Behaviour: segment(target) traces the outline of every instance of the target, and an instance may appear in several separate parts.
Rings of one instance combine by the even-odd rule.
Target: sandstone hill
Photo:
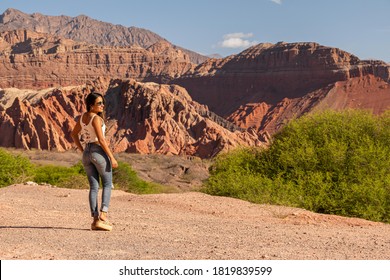
[[[271,135],[279,130],[290,120],[314,111],[329,109],[342,110],[348,108],[368,109],[379,115],[390,107],[390,65],[376,60],[364,61],[345,51],[311,42],[303,43],[264,43],[249,48],[241,53],[224,58],[211,58],[197,65],[189,53],[156,35],[129,35],[130,29],[101,22],[82,16],[74,18],[63,16],[50,17],[38,14],[28,15],[16,10],[9,9],[0,16],[0,63],[2,70],[0,79],[0,132],[7,136],[0,138],[0,145],[10,147],[66,150],[71,148],[70,139],[65,137],[75,123],[75,118],[83,110],[82,97],[94,88],[106,94],[109,110],[109,132],[117,151],[148,153],[185,154],[210,157],[223,150],[240,145],[263,145]],[[124,37],[108,36],[107,30],[119,30]],[[125,46],[118,46],[116,40],[130,43]],[[136,43],[138,37],[145,39]],[[26,89],[21,91],[9,88]]]
[[[5,31],[0,33],[0,63],[2,67],[2,72],[0,76],[0,87],[5,88],[11,87],[22,88],[43,88],[60,86],[79,85],[83,84],[88,80],[93,80],[101,76],[106,76],[114,78],[134,78],[139,80],[163,82],[168,81],[187,72],[195,66],[190,60],[189,56],[179,49],[174,47],[166,41],[159,41],[146,49],[139,47],[107,47],[78,42],[68,39],[43,33],[39,33],[24,29],[22,30]]]
[[[72,40],[100,46],[117,46],[121,47],[138,46],[145,49],[160,41],[164,41],[173,47],[179,49],[188,55],[193,63],[199,64],[208,58],[195,52],[179,47],[173,45],[159,35],[148,30],[136,27],[127,27],[120,25],[116,25],[96,20],[84,15],[80,15],[76,17],[63,16],[49,16],[38,13],[31,14],[27,14],[15,9],[9,8],[0,17],[0,31],[9,31],[13,30],[24,29],[41,33],[45,33]]]
[[[27,149],[33,148],[37,149],[65,151],[73,148],[70,132],[74,126],[78,116],[84,111],[84,97],[93,90],[105,93],[107,104],[107,135],[110,140],[115,152],[129,152],[147,154],[154,154],[192,155],[204,158],[209,158],[224,150],[230,149],[239,145],[254,146],[259,146],[263,145],[256,133],[248,131],[235,130],[235,126],[213,114],[207,107],[192,100],[184,88],[174,85],[167,85],[152,83],[143,83],[132,80],[106,80],[102,78],[84,86],[50,89],[38,92],[15,91],[11,93],[18,95],[11,104],[8,97],[0,106],[0,146]],[[7,90],[3,90],[1,96],[10,96]]]
[[[259,131],[275,132],[290,119],[319,108],[323,109],[328,108],[339,109],[354,108],[370,109],[379,114],[390,107],[390,65],[380,61],[363,61],[351,54],[336,48],[322,46],[316,43],[287,43],[281,42],[277,44],[260,44],[247,49],[239,54],[222,59],[210,59],[184,75],[171,82],[186,88],[193,99],[203,104],[208,105],[211,110],[244,128],[253,127]]]

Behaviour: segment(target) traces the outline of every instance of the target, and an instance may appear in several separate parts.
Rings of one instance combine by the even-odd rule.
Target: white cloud
[[[245,33],[240,32],[238,33],[233,33],[227,34],[223,36],[224,39],[237,38],[249,38],[253,37],[253,33],[249,33],[245,34]]]
[[[282,0],[270,0],[271,2],[281,5],[282,4]]]
[[[223,36],[223,41],[219,43],[219,46],[223,48],[245,48],[258,44],[258,42],[257,41],[253,41],[247,40],[245,39],[253,37],[253,33],[246,33],[248,34],[242,33],[231,33]]]

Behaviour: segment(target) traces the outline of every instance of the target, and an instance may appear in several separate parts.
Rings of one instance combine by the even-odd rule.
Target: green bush
[[[38,183],[46,183],[60,187],[71,188],[89,188],[89,185],[84,168],[81,162],[71,167],[65,167],[49,165],[37,167],[35,173],[34,181]],[[116,189],[124,190],[125,191],[139,194],[158,193],[163,191],[163,187],[157,184],[147,182],[140,179],[135,171],[131,167],[129,164],[120,161],[117,169],[113,169],[113,183]]]
[[[31,179],[33,175],[33,166],[28,159],[24,157],[19,155],[15,156],[3,149],[0,149],[0,187],[2,187],[14,184],[21,183],[25,182]]]
[[[55,185],[59,187],[76,188],[88,188],[88,183],[82,163],[78,162],[77,164],[71,167],[65,167],[61,166],[49,165],[40,166],[36,167],[35,172],[34,181],[40,184],[42,183],[46,183],[51,185]]]
[[[85,171],[81,161],[71,167],[58,166],[54,165],[46,165],[38,166],[34,165],[26,158],[19,155],[15,156],[0,148],[0,187],[2,187],[18,183],[24,183],[31,180],[39,184],[45,183],[65,188],[88,189],[89,185]],[[130,165],[124,162],[119,162],[119,167],[113,170],[113,181],[115,188],[129,192],[140,194],[146,194],[166,192],[174,192],[178,191],[172,187],[159,185],[159,184],[142,180],[138,176],[136,172],[132,169]]]
[[[159,193],[164,191],[164,187],[158,184],[141,180],[138,176],[136,172],[132,169],[130,165],[124,162],[118,162],[118,168],[113,169],[113,181],[115,188],[129,192],[139,194],[144,194]]]
[[[204,191],[211,194],[231,196],[248,200],[253,202],[279,204],[305,208],[316,212],[358,217],[378,221],[390,222],[390,112],[378,117],[364,111],[352,111],[336,112],[329,111],[306,116],[291,122],[274,137],[269,149],[242,149],[218,157],[210,171],[210,177],[205,187]]]

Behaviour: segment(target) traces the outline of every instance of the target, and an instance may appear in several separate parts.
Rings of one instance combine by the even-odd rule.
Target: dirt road
[[[114,190],[110,212],[110,218],[114,225],[113,232],[91,231],[88,207],[88,190],[63,189],[47,186],[14,185],[0,189],[0,259],[129,259],[215,259],[341,259],[390,259],[390,225],[363,220],[329,215],[320,215],[300,209],[265,205],[257,205],[235,199],[211,196],[194,192],[152,195],[136,195]]]

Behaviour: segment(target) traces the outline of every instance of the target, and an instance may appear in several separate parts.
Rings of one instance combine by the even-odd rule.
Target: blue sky
[[[326,46],[336,47],[356,55],[362,59],[379,59],[390,63],[390,0],[201,0],[195,1],[173,0],[71,0],[62,1],[47,0],[0,0],[0,14],[8,8],[14,8],[26,13],[37,12],[48,15],[61,15],[76,16],[82,14],[99,20],[129,27],[134,26],[147,29],[158,34],[174,44],[206,55],[216,53],[224,56],[237,53],[254,44],[266,42],[275,43],[280,41],[291,42],[316,42]]]

